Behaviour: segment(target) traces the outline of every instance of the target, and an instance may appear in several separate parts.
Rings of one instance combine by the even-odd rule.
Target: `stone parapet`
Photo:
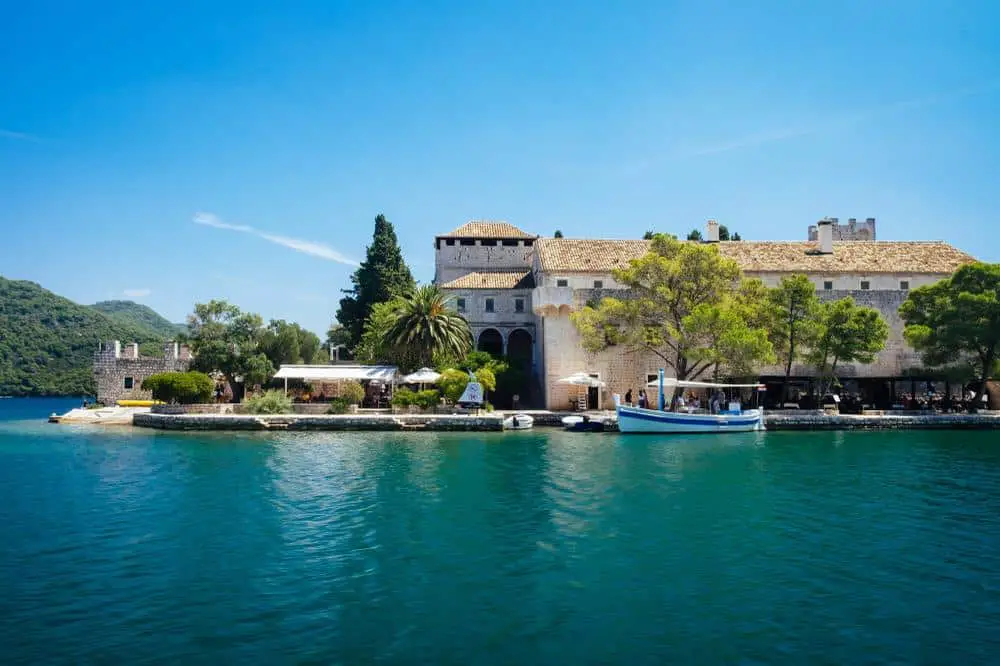
[[[470,431],[483,432],[503,430],[503,419],[501,415],[468,416],[464,415],[307,415],[165,414],[149,413],[135,415],[133,426],[165,430],[214,431],[267,431],[271,430],[318,431]]]

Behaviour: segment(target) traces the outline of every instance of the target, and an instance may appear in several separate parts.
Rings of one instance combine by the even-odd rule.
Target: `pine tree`
[[[372,243],[367,249],[367,257],[351,277],[352,288],[344,291],[336,317],[338,321],[349,333],[349,344],[352,348],[360,341],[364,326],[374,304],[388,301],[397,296],[409,293],[415,286],[415,281],[403,258],[393,226],[383,214],[376,216]]]

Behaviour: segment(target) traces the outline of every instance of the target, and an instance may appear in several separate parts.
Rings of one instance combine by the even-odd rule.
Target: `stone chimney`
[[[828,218],[818,222],[818,251],[822,254],[833,254],[833,227],[834,221]]]
[[[719,242],[719,223],[715,220],[708,220],[705,227],[704,242],[713,243]]]
[[[169,341],[164,344],[164,358],[170,360],[176,360],[179,356],[179,344],[175,341]]]

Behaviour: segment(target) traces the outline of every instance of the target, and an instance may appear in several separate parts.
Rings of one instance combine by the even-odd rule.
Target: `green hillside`
[[[147,342],[165,339],[150,329],[110,317],[90,307],[80,305],[52,293],[33,282],[8,280],[0,276],[0,395],[92,395],[94,391],[92,372],[93,355],[101,340],[113,340]]]
[[[112,300],[95,303],[91,307],[103,313],[112,319],[124,325],[128,325],[147,330],[158,339],[170,339],[177,336],[186,330],[186,325],[172,323],[149,307],[135,302],[122,300]]]

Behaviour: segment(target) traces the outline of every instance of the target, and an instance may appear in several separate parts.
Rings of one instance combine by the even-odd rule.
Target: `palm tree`
[[[460,315],[448,307],[448,297],[435,285],[430,284],[418,287],[405,296],[399,298],[394,321],[388,330],[387,339],[394,346],[416,350],[422,364],[428,367],[436,354],[440,354],[462,358],[472,349],[472,334],[467,321]]]

